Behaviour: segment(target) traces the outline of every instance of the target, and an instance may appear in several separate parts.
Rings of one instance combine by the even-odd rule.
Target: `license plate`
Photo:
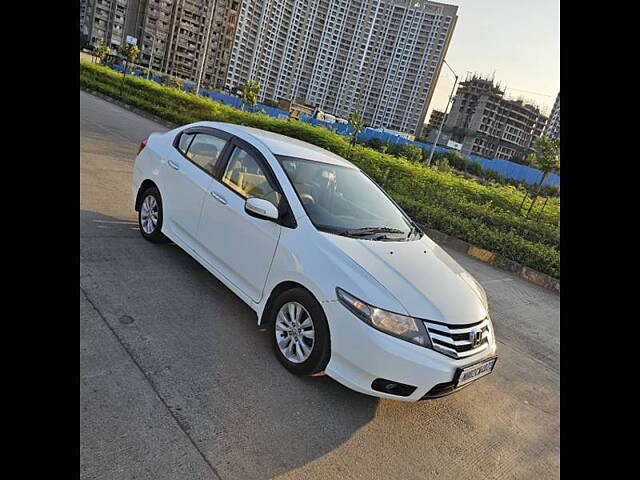
[[[474,365],[465,368],[461,370],[457,380],[456,388],[466,384],[490,373],[491,373],[497,360],[497,356]]]

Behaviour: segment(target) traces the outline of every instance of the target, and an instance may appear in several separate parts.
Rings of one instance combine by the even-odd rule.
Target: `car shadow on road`
[[[133,220],[116,218],[81,209],[81,285],[137,364],[139,364],[183,431],[190,437],[223,478],[265,479],[296,469],[337,448],[375,416],[378,399],[357,393],[326,377],[299,378],[286,371],[275,358],[267,330],[256,325],[256,313],[178,246],[150,244],[142,239]],[[153,448],[153,440],[149,437],[149,448]]]

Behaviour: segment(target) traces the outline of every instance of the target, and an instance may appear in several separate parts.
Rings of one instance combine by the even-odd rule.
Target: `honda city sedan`
[[[432,240],[372,179],[346,159],[316,146],[275,133],[237,125],[214,122],[197,122],[162,133],[153,133],[141,143],[134,167],[132,191],[142,237],[151,242],[174,242],[256,311],[258,325],[267,326],[276,357],[285,368],[297,375],[325,374],[353,390],[374,396],[410,401],[439,397],[456,391],[492,372],[497,359],[494,331],[484,290],[477,281]]]

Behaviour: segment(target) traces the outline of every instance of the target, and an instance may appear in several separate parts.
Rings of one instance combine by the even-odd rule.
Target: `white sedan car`
[[[369,395],[409,401],[444,396],[491,372],[496,361],[496,344],[485,293],[479,283],[438,246],[370,178],[350,162],[319,147],[281,135],[242,126],[213,122],[196,122],[162,134],[152,133],[141,145],[135,163],[132,191],[142,236],[152,242],[172,241],[182,248],[256,311],[258,325],[268,325],[275,354],[284,367],[298,375],[326,374],[350,388]]]

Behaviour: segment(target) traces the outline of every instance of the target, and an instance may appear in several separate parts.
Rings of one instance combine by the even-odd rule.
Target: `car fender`
[[[284,282],[293,282],[301,285],[311,292],[320,303],[337,301],[336,287],[343,288],[362,300],[374,303],[377,307],[396,312],[406,314],[406,310],[390,292],[384,287],[369,273],[325,238],[311,223],[307,216],[300,219],[296,230],[283,229],[266,282],[263,297],[256,309],[260,324],[265,307],[275,289]]]

